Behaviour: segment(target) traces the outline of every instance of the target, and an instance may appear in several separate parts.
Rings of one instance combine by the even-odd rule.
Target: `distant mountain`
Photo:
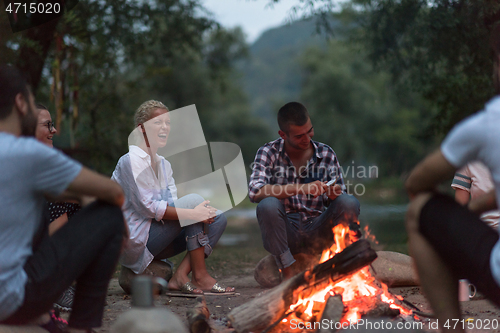
[[[249,59],[239,64],[239,68],[243,73],[243,86],[249,98],[253,114],[257,116],[266,119],[275,133],[277,129],[276,118],[277,111],[284,103],[292,101],[300,101],[302,78],[299,60],[304,50],[312,46],[326,46],[326,36],[317,33],[316,21],[312,19],[300,21],[265,31],[251,46]]]

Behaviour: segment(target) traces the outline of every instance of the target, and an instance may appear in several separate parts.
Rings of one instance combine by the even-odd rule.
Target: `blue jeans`
[[[217,211],[214,222],[210,224],[205,224],[201,222],[189,225],[185,227],[181,227],[178,221],[165,221],[165,223],[153,221],[150,228],[147,248],[156,259],[167,259],[185,251],[186,250],[191,251],[203,246],[206,258],[210,255],[213,248],[219,240],[227,225],[227,220],[221,211]],[[204,201],[203,197],[196,194],[189,194],[177,200],[175,204],[176,208],[192,209]]]
[[[357,221],[360,213],[360,206],[359,202],[354,196],[343,194],[330,203],[329,207],[319,216],[306,221],[301,221],[299,213],[292,213],[286,214],[285,207],[279,199],[272,197],[265,198],[257,205],[257,217],[261,231],[264,247],[269,252],[275,257],[278,267],[285,268],[293,264],[295,261],[292,254],[302,253],[315,254],[319,254],[326,248],[331,246],[334,242],[332,228],[341,223],[348,225],[350,222]]]

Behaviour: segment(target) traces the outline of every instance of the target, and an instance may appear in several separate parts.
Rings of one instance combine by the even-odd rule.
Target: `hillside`
[[[274,133],[277,128],[275,117],[278,108],[286,102],[300,99],[302,81],[299,60],[304,50],[311,46],[326,46],[326,38],[317,32],[315,20],[306,20],[292,23],[265,31],[250,47],[250,56],[248,60],[239,64],[239,68],[243,73],[242,79],[244,89],[248,96],[250,101],[252,113],[269,121]]]

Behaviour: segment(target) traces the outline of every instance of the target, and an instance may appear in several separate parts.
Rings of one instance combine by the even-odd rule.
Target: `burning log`
[[[326,319],[331,324],[327,325],[330,327],[321,327],[317,333],[327,333],[331,332],[330,328],[335,327],[335,323],[340,322],[343,314],[344,306],[342,300],[342,298],[339,294],[334,296],[330,296],[327,301],[321,318],[321,322]]]
[[[192,308],[187,311],[188,326],[191,333],[210,333],[211,329],[208,323],[209,318],[210,314],[206,304],[205,298],[201,296],[196,298],[197,304]]]
[[[325,287],[332,283],[341,280],[360,269],[370,264],[377,257],[376,253],[370,246],[369,242],[365,240],[360,240],[345,248],[341,253],[307,271],[303,272],[284,282],[280,285],[270,290],[266,293],[232,310],[228,316],[233,328],[239,333],[244,333],[252,331],[261,331],[273,323],[281,319],[285,313],[289,310],[290,305],[295,304],[301,295],[306,296],[313,294],[315,290]]]

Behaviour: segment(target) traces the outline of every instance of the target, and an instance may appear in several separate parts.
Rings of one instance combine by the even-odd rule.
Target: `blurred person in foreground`
[[[414,168],[405,184],[411,200],[406,219],[410,253],[414,259],[423,290],[437,317],[441,331],[464,332],[463,320],[456,326],[453,321],[462,318],[458,298],[458,279],[465,278],[475,285],[479,291],[496,304],[500,306],[500,251],[499,230],[494,230],[481,221],[480,214],[487,211],[498,208],[500,196],[500,108],[500,24],[493,29],[491,41],[494,53],[494,78],[497,95],[486,104],[484,110],[467,118],[455,126],[445,139],[438,150],[428,156]],[[472,199],[467,206],[462,206],[450,197],[437,192],[436,188],[438,184],[452,177],[458,169],[475,160],[479,160],[487,166],[493,177],[495,189],[480,197]],[[447,323],[451,329],[446,330]]]
[[[164,157],[157,154],[158,149],[166,147],[170,130],[170,117],[168,108],[162,102],[151,100],[140,105],[134,116],[135,129],[132,134],[136,141],[129,146],[129,152],[120,158],[111,178],[122,186],[127,196],[123,209],[130,231],[130,238],[120,259],[120,263],[137,274],[142,273],[153,260],[167,259],[188,250],[168,284],[168,288],[190,294],[194,293],[201,294],[205,291],[216,293],[233,292],[234,288],[221,286],[207,271],[205,261],[220,238],[228,222],[222,212],[210,206],[208,201],[196,194],[189,194],[177,199],[177,193],[171,165]],[[191,220],[192,224],[181,226],[180,220]],[[192,272],[191,281],[187,275]]]
[[[341,222],[349,225],[353,231],[359,232],[358,216],[360,212],[360,204],[356,198],[347,194],[339,162],[333,149],[327,145],[313,140],[314,129],[306,107],[299,102],[290,102],[281,107],[278,113],[279,138],[264,145],[257,151],[249,184],[249,199],[257,204],[257,216],[265,249],[272,254],[282,274],[282,279],[288,279],[296,273],[294,255],[300,253],[319,254],[334,243],[332,228]],[[328,186],[327,181],[336,180],[334,185]]]
[[[494,189],[494,183],[491,174],[488,169],[482,162],[475,161],[468,164],[456,172],[451,186],[455,191],[455,200],[463,205],[467,205],[469,201],[478,198]],[[491,227],[496,230],[499,224],[500,216],[500,211],[497,209],[482,213],[480,216],[481,220]]]
[[[65,332],[92,332],[92,328],[101,326],[107,287],[119,255],[124,235],[127,231],[120,208],[124,200],[123,192],[119,185],[107,178],[89,170],[55,150],[42,144],[33,138],[37,128],[38,113],[30,87],[17,69],[6,65],[0,65],[0,171],[0,212],[2,216],[0,220],[0,323],[5,324],[37,323],[51,332],[64,332],[48,313],[53,304],[63,292],[76,280],[76,293],[72,312]],[[45,195],[54,199],[79,198],[84,195],[93,196],[98,200],[86,207],[50,237],[45,232],[37,244],[33,244],[41,225]]]

